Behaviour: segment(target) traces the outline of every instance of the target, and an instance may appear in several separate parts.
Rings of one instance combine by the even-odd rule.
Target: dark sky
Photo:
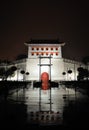
[[[18,56],[16,55],[22,54],[27,52],[27,48],[24,44],[24,42],[29,40],[30,38],[49,39],[54,39],[58,38],[62,41],[66,43],[66,44],[63,48],[63,56],[64,58],[68,58],[78,60],[80,61],[84,56],[89,56],[89,6],[88,1],[84,0],[56,0],[27,0],[29,1],[24,0],[10,1],[11,2],[7,1],[6,2],[3,0],[0,4],[0,59],[4,59],[13,60]]]

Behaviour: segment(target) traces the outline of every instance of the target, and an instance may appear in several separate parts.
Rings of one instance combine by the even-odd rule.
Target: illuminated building
[[[7,66],[7,68],[13,66],[11,65],[15,65],[17,68],[16,72],[15,70],[15,75],[8,77],[8,80],[21,80],[35,81],[39,81],[41,79],[41,75],[45,72],[48,74],[49,78],[49,80],[54,81],[58,81],[56,82],[63,80],[77,80],[77,77],[78,73],[77,68],[81,66],[80,65],[85,68],[86,67],[83,63],[75,61],[68,59],[63,58],[62,55],[62,47],[66,44],[63,42],[59,41],[59,39],[55,39],[49,40],[51,39],[46,40],[42,39],[32,39],[29,41],[24,43],[28,48],[28,58],[26,58],[22,60],[15,61]],[[72,73],[70,74],[66,73],[69,71],[67,70],[72,70]],[[25,73],[23,75],[20,73],[23,69]],[[65,75],[63,75],[63,72],[65,72]],[[25,74],[28,73],[28,75]],[[0,67],[2,67],[1,65]]]

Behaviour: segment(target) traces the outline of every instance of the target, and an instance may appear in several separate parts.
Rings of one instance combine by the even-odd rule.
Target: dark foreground
[[[45,123],[45,124],[40,123],[40,121],[34,122],[27,121],[28,116],[27,107],[28,107],[27,104],[24,103],[24,100],[20,102],[17,101],[19,100],[10,100],[8,99],[8,95],[4,96],[0,96],[0,130],[5,129],[3,128],[10,129],[34,129],[32,128],[40,129],[44,128],[45,129],[47,128],[52,129],[50,128],[59,129],[83,129],[81,128],[87,129],[85,128],[89,129],[89,96],[87,96],[86,93],[83,93],[82,96],[83,98],[80,99],[79,97],[78,100],[75,92],[72,98],[70,93],[68,96],[68,91],[65,96],[64,94],[65,94],[63,90],[63,94],[64,95],[60,95],[61,100],[63,99],[64,104],[63,109],[63,120],[61,124],[57,122],[56,123],[50,124]],[[61,103],[58,99],[57,103],[62,104]],[[60,92],[60,88],[59,90],[56,90],[56,92]],[[34,91],[33,89],[31,92]],[[29,89],[25,90],[28,91],[28,90]],[[18,94],[17,91],[16,93]],[[29,94],[31,94],[30,92]],[[28,94],[27,96],[29,96]],[[73,99],[75,100],[72,100]]]
[[[56,124],[46,125],[46,124],[44,125],[39,123],[35,124],[37,123],[32,123],[28,122],[27,124],[27,108],[26,108],[27,106],[23,103],[18,104],[14,102],[8,101],[0,102],[0,129],[8,128],[15,129],[13,128],[27,129],[34,128],[38,129],[43,128],[63,128],[61,129],[68,128],[88,128],[89,126],[89,101],[86,100],[81,102],[76,102],[76,104],[70,101],[67,107],[64,108],[63,117],[63,123],[59,125],[55,123]]]

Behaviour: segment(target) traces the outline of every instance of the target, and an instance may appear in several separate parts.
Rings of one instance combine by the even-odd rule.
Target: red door
[[[41,75],[42,87],[43,90],[45,90],[49,89],[49,74],[47,72],[43,72]]]

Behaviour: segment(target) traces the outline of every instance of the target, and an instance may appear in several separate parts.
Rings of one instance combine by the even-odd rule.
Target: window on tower
[[[32,50],[34,50],[34,47],[32,47]]]
[[[45,49],[48,50],[48,48]]]
[[[36,55],[39,55],[39,53],[36,53]]]
[[[39,50],[39,48],[36,48],[36,50]]]
[[[41,50],[44,50],[44,48],[41,48]]]
[[[58,56],[58,52],[57,51],[56,56]]]
[[[32,57],[34,54],[35,53],[31,53]]]
[[[44,55],[44,53],[41,53],[41,55]]]
[[[57,50],[58,50],[58,48],[54,48]]]
[[[48,55],[48,53],[45,54]]]
[[[53,48],[50,49],[53,50]]]
[[[53,53],[50,54],[53,55]]]

